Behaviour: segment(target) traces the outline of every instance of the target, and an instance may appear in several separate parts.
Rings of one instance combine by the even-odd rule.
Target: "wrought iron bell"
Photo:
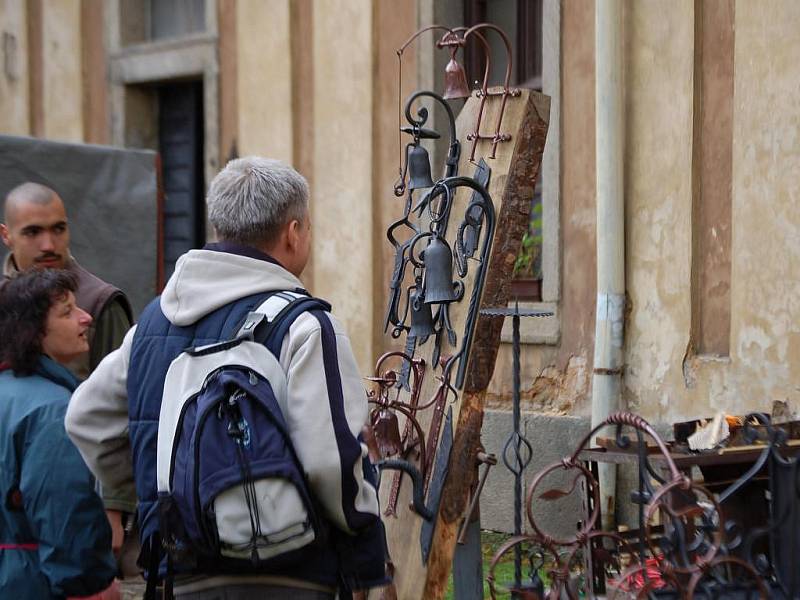
[[[384,458],[390,457],[399,454],[402,448],[402,444],[397,416],[393,411],[383,408],[373,418],[373,434],[377,444],[380,456]]]
[[[415,145],[410,152],[408,160],[409,184],[409,189],[413,190],[432,187],[434,184],[431,174],[431,168],[429,159],[429,155],[426,149],[420,145]]]
[[[418,288],[411,294],[409,301],[411,306],[411,324],[408,336],[415,337],[420,343],[424,343],[425,339],[434,333],[434,327],[431,306],[425,303],[422,290]]]
[[[468,98],[471,94],[464,69],[458,62],[453,55],[446,66],[444,78],[445,88],[443,98],[447,99]]]
[[[423,254],[425,270],[424,299],[426,304],[434,304],[447,303],[458,300],[453,281],[453,256],[449,245],[436,234],[430,240]]]

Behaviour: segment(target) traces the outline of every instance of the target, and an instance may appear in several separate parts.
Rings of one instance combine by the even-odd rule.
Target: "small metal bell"
[[[458,300],[453,281],[453,256],[449,245],[436,234],[430,240],[423,254],[423,258],[425,269],[424,295],[426,304],[434,304],[447,303]]]
[[[409,300],[411,307],[411,326],[409,332],[409,336],[414,337],[418,340],[418,343],[423,343],[428,337],[434,333],[434,328],[431,308],[430,305],[425,303],[422,290],[418,289],[412,293]]]
[[[393,412],[383,407],[372,419],[373,434],[377,444],[379,453],[382,458],[390,457],[401,453],[402,446],[397,415]]]
[[[409,189],[413,190],[432,187],[434,184],[431,174],[431,168],[429,159],[429,155],[426,149],[419,145],[415,145],[410,153],[408,159]]]
[[[445,87],[443,98],[447,99],[468,98],[471,94],[464,69],[458,62],[453,54],[445,69],[444,81]]]

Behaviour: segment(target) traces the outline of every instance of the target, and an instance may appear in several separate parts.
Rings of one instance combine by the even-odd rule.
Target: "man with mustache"
[[[9,279],[30,268],[66,269],[77,276],[76,305],[92,316],[92,323],[88,331],[89,351],[71,362],[68,366],[80,379],[85,379],[105,356],[120,346],[133,321],[130,303],[122,291],[92,274],[78,264],[69,251],[69,225],[63,201],[52,188],[33,182],[26,182],[12,189],[5,198],[4,223],[0,224],[0,237],[10,251],[3,264],[3,276]],[[114,533],[115,551],[122,544],[122,514],[135,512],[135,501],[126,495],[104,488],[103,498]]]
[[[93,324],[89,333],[90,352],[69,366],[81,379],[85,378],[97,365],[103,357],[121,345],[123,339],[132,323],[132,313],[129,301],[120,290],[90,273],[80,266],[69,252],[69,231],[68,220],[62,200],[54,190],[38,183],[28,182],[20,185],[10,191],[5,199],[4,223],[0,225],[0,236],[10,251],[3,265],[3,276],[11,277],[29,268],[61,268],[72,272],[78,277],[77,305],[92,316]]]

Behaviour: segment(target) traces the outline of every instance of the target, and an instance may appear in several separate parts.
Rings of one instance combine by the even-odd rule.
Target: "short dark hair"
[[[45,333],[48,313],[53,304],[70,292],[77,290],[77,279],[73,274],[67,271],[55,269],[31,269],[5,282],[0,288],[0,362],[7,362],[16,375],[28,375],[34,372],[42,350],[42,343]]]

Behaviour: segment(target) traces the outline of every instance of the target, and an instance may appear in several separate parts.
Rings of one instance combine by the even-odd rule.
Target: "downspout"
[[[622,0],[596,0],[595,6],[596,98],[595,103],[596,117],[597,257],[597,293],[594,367],[592,385],[592,427],[620,408],[623,357],[625,291],[623,161],[624,117]],[[599,479],[604,530],[614,530],[617,465],[599,464]]]

